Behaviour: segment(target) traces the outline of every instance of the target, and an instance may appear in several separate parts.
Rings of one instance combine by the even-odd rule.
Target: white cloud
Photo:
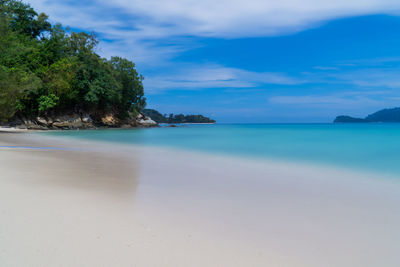
[[[113,0],[112,5],[122,8],[131,14],[143,17],[144,24],[142,28],[146,31],[154,30],[162,25],[174,30],[165,33],[186,34],[201,36],[236,37],[242,37],[279,34],[283,31],[303,29],[317,22],[347,16],[382,13],[397,13],[400,9],[400,2],[396,0],[278,0],[199,0],[174,0],[170,1],[160,0]],[[111,2],[104,0],[97,0],[105,5]]]
[[[377,87],[381,89],[385,88],[392,89],[400,89],[400,69],[398,66],[399,58],[376,58],[378,59],[361,60],[353,61],[351,62],[358,62],[351,65],[342,66],[343,64],[337,64],[333,66],[316,66],[313,68],[317,71],[309,72],[303,72],[299,74],[301,78],[309,83],[340,84],[354,85],[362,89],[375,88]],[[341,69],[337,66],[342,65]]]
[[[268,103],[272,105],[297,109],[314,111],[316,110],[327,111],[329,112],[334,111],[336,115],[343,114],[350,114],[360,116],[366,116],[362,112],[366,110],[374,111],[392,106],[398,106],[398,102],[400,98],[399,94],[396,90],[392,91],[387,90],[365,91],[352,91],[354,90],[340,93],[313,94],[293,96],[294,95],[287,95],[273,96],[268,98]]]
[[[293,78],[281,73],[269,72],[255,72],[234,68],[230,68],[217,65],[185,65],[180,67],[180,69],[172,73],[155,76],[151,76],[145,79],[144,83],[148,92],[156,92],[160,90],[180,89],[191,90],[206,88],[251,88],[267,84],[276,84],[291,85],[303,83],[303,81]]]
[[[338,81],[356,85],[365,88],[372,87],[389,88],[400,89],[400,69],[396,68],[390,68],[376,69],[366,68],[361,70],[342,72],[344,73],[330,75],[330,77],[334,77]]]
[[[324,66],[315,66],[314,69],[326,71],[339,70],[339,69],[338,67]]]
[[[180,39],[172,40],[175,38],[185,36],[216,37],[228,38],[277,35],[298,31],[315,26],[324,21],[348,16],[374,14],[400,14],[400,1],[396,0],[254,0],[126,0],[94,0],[90,1],[26,0],[37,9],[50,14],[52,20],[76,28],[98,32],[102,38],[113,40],[115,42],[101,45],[101,50],[104,55],[121,53],[125,56],[144,64],[153,64],[162,63],[178,53],[191,48],[193,44],[182,44]],[[167,46],[158,44],[161,38],[172,38],[171,43]]]
[[[368,106],[373,105],[380,103],[380,102],[372,99],[360,96],[354,97],[347,97],[339,95],[307,95],[303,96],[276,96],[269,98],[269,102],[274,104],[295,105],[301,105],[299,106],[305,105],[309,106],[312,105],[313,107],[318,106],[325,107],[329,106],[333,107],[342,106],[340,107],[349,106],[355,106],[355,104],[358,108],[360,104]]]
[[[161,90],[180,89],[192,90],[200,88],[254,88],[264,84],[276,84],[291,85],[303,83],[338,83],[353,84],[363,87],[379,87],[400,88],[400,71],[391,69],[365,69],[360,71],[344,70],[337,74],[339,63],[335,66],[316,66],[315,70],[324,73],[302,73],[303,78],[295,79],[284,74],[267,72],[261,73],[215,65],[186,65],[181,63],[172,65],[170,61],[172,57],[196,46],[188,36],[207,36],[228,38],[276,35],[298,31],[328,20],[347,16],[383,13],[392,14],[400,14],[400,0],[276,0],[195,0],[115,0],[111,1],[95,0],[81,2],[73,0],[66,1],[50,0],[26,0],[38,10],[48,13],[53,22],[60,22],[71,27],[97,32],[104,41],[100,44],[99,53],[104,56],[118,55],[131,59],[138,64],[139,70],[164,65],[163,75],[146,75],[145,85],[147,92],[154,93]],[[397,58],[383,58],[370,61],[345,62],[339,66],[374,65],[400,60]],[[297,100],[306,103],[312,101],[323,103],[329,99],[305,96]],[[330,102],[337,100],[336,104],[342,104],[344,99],[332,98]],[[271,101],[290,101],[290,98],[278,98]],[[171,66],[172,71],[164,71]]]

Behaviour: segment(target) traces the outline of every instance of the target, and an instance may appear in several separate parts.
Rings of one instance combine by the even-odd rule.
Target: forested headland
[[[143,114],[152,118],[155,122],[160,123],[168,123],[172,124],[177,123],[215,123],[216,121],[202,115],[193,115],[175,114],[177,115],[171,114],[168,115],[164,114],[164,115],[157,111],[153,109],[143,109]]]
[[[143,77],[136,71],[134,63],[124,58],[114,57],[108,60],[96,54],[96,47],[99,42],[94,33],[78,32],[72,31],[60,24],[51,24],[46,14],[35,11],[29,4],[15,0],[0,0],[0,121],[23,120],[39,124],[45,121],[49,126],[51,119],[60,115],[73,114],[79,117],[85,116],[87,120],[92,120],[96,123],[103,123],[129,120],[136,116],[146,105],[143,86]]]
[[[357,118],[345,115],[337,116],[334,121],[334,123],[399,123],[400,121],[400,107],[395,107],[397,108],[392,108],[380,110],[367,116],[364,118]]]

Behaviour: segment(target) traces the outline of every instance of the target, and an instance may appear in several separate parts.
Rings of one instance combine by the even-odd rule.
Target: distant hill
[[[400,124],[400,108],[398,107],[396,108],[388,109],[384,109],[371,114],[364,118],[356,118],[348,116],[344,116],[344,115],[336,117],[336,118],[333,123],[365,123],[380,122],[395,123],[399,122]]]
[[[171,114],[168,116],[162,114],[156,110],[152,109],[145,109],[141,112],[146,116],[151,117],[152,119],[158,123],[215,123],[216,121],[202,115],[190,115],[176,114],[178,115]]]
[[[356,118],[348,116],[341,115],[343,116],[338,116],[334,121],[334,123],[363,123],[368,122],[364,119],[360,118]]]

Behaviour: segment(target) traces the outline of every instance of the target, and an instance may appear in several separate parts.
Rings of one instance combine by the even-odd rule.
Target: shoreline
[[[217,124],[216,122],[214,123],[158,123],[161,125],[165,125],[163,124],[168,125],[212,125]]]
[[[156,125],[158,126],[145,126],[125,127],[109,127],[103,126],[105,127],[89,128],[84,128],[58,129],[27,129],[14,127],[4,126],[0,126],[0,133],[25,133],[46,132],[50,132],[57,131],[55,132],[62,131],[81,131],[86,130],[90,131],[101,130],[112,130],[114,129],[119,130],[140,129],[155,128],[159,128],[160,126]]]
[[[400,234],[397,226],[400,221],[398,204],[400,200],[400,184],[397,180],[382,179],[378,176],[329,168],[263,160],[256,161],[162,148],[133,146],[30,134],[5,134],[0,134],[0,145],[27,146],[23,148],[0,148],[0,209],[2,216],[0,226],[0,262],[10,265],[53,266],[65,265],[108,266],[280,266],[324,266],[327,262],[334,266],[397,266],[400,261],[397,255],[396,241]],[[39,150],[50,146],[52,150]],[[35,145],[38,149],[28,149]]]
[[[217,151],[205,151],[194,149],[186,149],[181,147],[175,146],[142,145],[142,144],[131,143],[127,144],[116,141],[100,140],[93,140],[82,138],[68,136],[46,135],[40,135],[46,138],[53,139],[54,142],[62,142],[62,140],[70,142],[83,142],[96,146],[104,145],[124,150],[128,147],[133,149],[138,153],[148,150],[154,150],[154,154],[158,151],[162,151],[166,153],[169,151],[179,152],[189,157],[197,155],[205,158],[210,156],[219,160],[223,159],[241,162],[251,162],[260,165],[265,164],[283,166],[288,166],[292,169],[300,168],[301,169],[314,169],[320,172],[341,172],[349,174],[353,176],[359,176],[368,177],[365,179],[372,179],[396,181],[398,180],[397,174],[392,172],[384,172],[378,169],[368,169],[361,167],[343,165],[321,161],[302,160],[297,158],[274,157],[239,154],[230,154]],[[71,131],[69,130],[48,130],[44,131],[40,130],[29,130],[24,133],[43,133],[50,132]],[[108,128],[99,130],[127,130],[144,129],[142,128]]]
[[[22,129],[14,127],[10,127],[0,126],[0,133],[26,133],[32,131],[36,131],[38,130],[34,130]]]

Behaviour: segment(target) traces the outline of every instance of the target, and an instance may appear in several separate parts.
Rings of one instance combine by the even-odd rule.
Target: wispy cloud
[[[302,72],[295,77],[302,77],[302,79],[310,83],[331,84],[341,84],[354,85],[360,88],[364,88],[365,89],[378,87],[382,89],[386,88],[393,89],[400,89],[400,57],[392,57],[388,58],[383,58],[365,59],[348,61],[344,66],[342,62],[328,66],[314,66],[312,71]]]
[[[145,80],[145,85],[148,92],[153,93],[168,90],[195,90],[207,88],[225,88],[234,91],[264,90],[272,85],[282,85],[288,88],[295,88],[301,84],[303,89],[321,87],[317,91],[323,92],[330,89],[323,89],[326,87],[335,87],[335,91],[340,92],[346,96],[347,92],[353,95],[367,95],[387,93],[397,95],[392,89],[400,89],[400,67],[366,68],[355,68],[315,67],[313,71],[294,74],[290,74],[279,72],[256,72],[243,69],[227,67],[217,64],[193,64],[175,63],[173,68],[167,72],[168,67],[164,68],[163,74],[149,75]],[[320,103],[325,103],[330,98],[309,98],[306,95],[303,99],[299,98],[292,98],[307,101],[315,100]],[[337,98],[333,97],[331,103]],[[341,104],[340,100],[337,104]]]
[[[304,81],[294,78],[282,73],[268,72],[254,72],[246,70],[234,68],[230,68],[218,65],[184,65],[172,73],[153,76],[146,78],[145,83],[148,92],[156,92],[160,90],[169,90],[173,89],[178,90],[194,90],[206,88],[252,88],[267,84],[274,84],[291,85],[303,83]]]
[[[400,70],[393,71],[377,70],[365,70],[363,71],[358,71],[354,73],[345,74],[340,78],[346,79],[350,81],[356,85],[363,87],[384,87],[395,88],[400,89]]]
[[[353,67],[357,66],[362,67],[370,67],[379,66],[396,63],[400,63],[400,57],[381,57],[377,58],[373,58],[365,59],[352,60],[342,61],[336,65],[341,66],[346,66]]]
[[[342,83],[355,85],[362,88],[370,88],[377,87],[381,88],[400,89],[400,68],[395,67],[393,68],[382,68],[378,69],[374,68],[363,68],[355,70],[350,70],[339,72],[340,73],[320,74],[319,77],[320,81],[325,82],[334,81],[330,83]],[[318,75],[314,76],[318,78]]]
[[[274,105],[296,107],[300,107],[303,109],[308,109],[312,110],[319,109],[327,111],[333,110],[337,113],[346,114],[350,112],[360,115],[363,110],[369,110],[374,111],[378,109],[393,106],[398,106],[398,102],[400,98],[400,93],[395,91],[383,90],[378,90],[374,91],[349,91],[338,93],[315,94],[301,95],[296,96],[290,95],[273,96],[268,99],[269,104]]]
[[[362,96],[348,97],[343,96],[339,95],[304,95],[302,96],[276,96],[269,98],[269,103],[291,105],[305,105],[309,106],[312,105],[313,107],[318,106],[328,107],[329,106],[336,106],[340,105],[342,107],[352,106],[357,105],[359,108],[360,104],[369,106],[379,104],[380,102],[373,99]]]
[[[326,71],[333,70],[339,70],[339,69],[338,67],[326,66],[315,66],[314,69]]]
[[[96,0],[97,4],[105,6],[119,7],[136,18],[137,28],[147,33],[152,32],[158,34],[163,33],[167,35],[175,34],[184,35],[229,37],[242,37],[279,34],[283,32],[297,30],[312,26],[316,22],[348,16],[383,13],[393,14],[400,11],[400,3],[395,0],[338,0],[334,1],[326,0],[282,0],[278,1],[250,0],[246,1],[240,0],[205,0],[201,1],[183,0],[164,1],[160,0],[115,0],[111,2],[104,0]]]
[[[183,43],[179,37],[187,36],[228,38],[270,36],[299,31],[316,25],[327,20],[349,16],[373,14],[400,14],[400,2],[396,0],[300,0],[284,0],[276,1],[254,0],[205,0],[201,1],[185,0],[106,0],[89,0],[85,1],[71,0],[60,1],[56,0],[26,0],[39,10],[50,14],[52,20],[80,29],[98,32],[102,38],[114,41],[101,45],[101,52],[106,56],[117,53],[143,64],[151,64],[164,63],[177,54],[193,47],[193,43]],[[169,39],[169,44],[164,43],[159,41]]]

